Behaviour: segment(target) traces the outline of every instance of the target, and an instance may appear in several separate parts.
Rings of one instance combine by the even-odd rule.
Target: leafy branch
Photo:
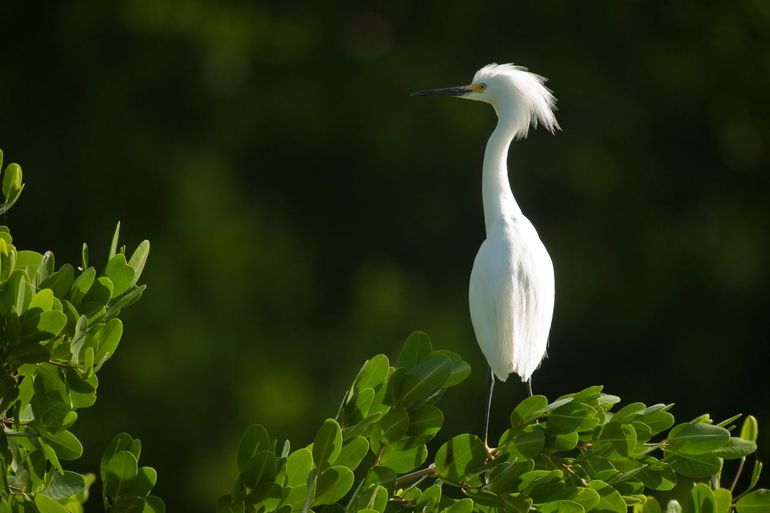
[[[407,511],[442,513],[501,512],[620,513],[704,512],[725,513],[756,513],[770,511],[770,491],[756,488],[763,466],[756,459],[748,487],[735,494],[744,461],[756,451],[757,425],[755,417],[747,416],[736,434],[739,415],[715,424],[708,415],[676,424],[670,404],[631,403],[620,407],[620,399],[595,386],[551,400],[539,395],[522,400],[510,414],[510,426],[501,436],[497,447],[489,448],[475,434],[459,434],[439,447],[429,464],[427,443],[440,431],[445,417],[437,405],[446,390],[461,383],[470,374],[470,366],[454,353],[434,349],[426,334],[417,332],[407,338],[395,367],[384,354],[367,360],[349,387],[335,418],[325,420],[311,444],[291,452],[289,442],[277,443],[260,424],[249,427],[237,450],[239,475],[231,492],[219,500],[217,513],[268,512],[290,513],[314,511],[384,513]],[[740,460],[730,488],[720,487],[726,460]]]
[[[138,283],[149,252],[149,241],[142,242],[127,260],[125,247],[118,248],[119,223],[115,231],[104,270],[99,271],[89,263],[88,246],[84,245],[81,266],[77,269],[68,263],[56,268],[54,254],[15,249],[10,229],[0,225],[0,420],[0,513],[80,513],[95,477],[66,470],[62,462],[79,459],[84,447],[72,431],[79,410],[95,404],[99,370],[114,354],[122,337],[123,327],[118,316],[122,310],[140,298],[145,286]],[[150,493],[156,481],[155,470],[137,465],[141,443],[126,434],[120,434],[113,441],[103,456],[100,470],[105,508],[112,512],[162,513],[164,504]],[[0,214],[8,210],[18,199],[23,187],[21,166],[10,163],[4,170],[2,185],[4,200],[0,205]]]

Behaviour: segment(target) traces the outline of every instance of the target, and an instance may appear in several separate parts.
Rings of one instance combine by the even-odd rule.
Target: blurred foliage
[[[571,513],[662,513],[662,503],[667,512],[716,513],[770,513],[770,489],[756,489],[763,465],[755,458],[750,480],[744,490],[735,491],[747,457],[757,450],[758,422],[747,415],[739,432],[735,423],[741,414],[715,424],[708,414],[677,425],[669,405],[635,402],[616,409],[621,398],[603,393],[600,385],[562,396],[550,403],[544,395],[534,395],[519,403],[510,414],[510,426],[492,449],[474,434],[458,434],[442,445],[426,466],[429,452],[425,443],[435,437],[445,421],[442,411],[436,404],[448,389],[467,379],[471,367],[453,352],[434,350],[427,335],[418,331],[408,337],[393,368],[384,353],[367,360],[350,386],[335,418],[324,421],[310,445],[291,452],[289,442],[277,443],[262,425],[252,425],[241,438],[237,456],[239,473],[231,493],[220,498],[216,513],[290,512],[441,513],[499,512],[524,513],[529,511]],[[741,461],[728,475],[725,460]]]
[[[101,401],[80,415],[76,434],[92,441],[75,471],[93,470],[113,434],[125,430],[142,438],[162,477],[156,492],[178,511],[205,512],[236,476],[229,465],[242,427],[258,421],[294,440],[305,440],[339,400],[334,394],[365,357],[387,349],[414,327],[426,330],[445,348],[465,354],[475,370],[483,367],[467,314],[467,284],[473,258],[484,235],[479,182],[483,145],[495,121],[491,108],[466,102],[417,102],[407,96],[413,90],[467,83],[477,68],[492,61],[521,63],[546,76],[559,101],[561,131],[556,137],[537,131],[511,149],[510,164],[514,193],[549,249],[556,268],[557,298],[549,358],[535,377],[535,391],[553,397],[600,382],[631,402],[661,396],[677,403],[678,417],[693,418],[706,402],[716,418],[747,410],[770,423],[770,397],[758,383],[766,370],[770,244],[770,99],[770,9],[764,0],[480,3],[416,2],[363,3],[142,0],[72,2],[3,2],[0,17],[5,23],[0,82],[0,143],[25,165],[29,198],[4,216],[19,244],[42,252],[52,246],[63,262],[80,260],[79,240],[104,241],[115,219],[132,219],[124,234],[129,240],[153,239],[153,258],[143,276],[154,288],[142,307],[122,313],[131,342],[102,372]],[[478,371],[443,402],[448,424],[432,443],[444,444],[443,433],[480,432],[485,379]],[[524,388],[512,380],[499,388],[491,425],[499,427]]]
[[[0,513],[80,513],[95,476],[66,470],[62,463],[81,458],[84,445],[71,430],[78,417],[78,411],[94,405],[99,382],[97,376],[104,363],[113,355],[122,337],[123,326],[118,314],[141,297],[146,286],[137,284],[149,253],[149,241],[143,241],[127,260],[124,246],[118,249],[119,229],[117,225],[102,273],[90,264],[89,249],[84,243],[78,269],[68,263],[56,268],[54,253],[17,250],[8,227],[0,226],[0,481]],[[149,495],[158,477],[152,467],[137,467],[142,444],[123,432],[106,449],[100,465],[105,512],[164,513],[164,503],[157,497]],[[1,211],[6,211],[16,202],[23,188],[21,166],[11,163],[3,171]],[[3,155],[0,150],[0,170]]]

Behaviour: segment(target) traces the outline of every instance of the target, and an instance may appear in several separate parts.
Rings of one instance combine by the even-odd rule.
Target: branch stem
[[[435,464],[431,464],[427,467],[402,476],[398,478],[395,483],[395,488],[403,488],[407,484],[415,480],[428,476],[432,476],[436,474],[436,469]]]

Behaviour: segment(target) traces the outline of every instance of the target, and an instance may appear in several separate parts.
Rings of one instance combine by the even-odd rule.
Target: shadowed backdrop
[[[750,412],[770,426],[770,401],[767,394],[770,231],[770,4],[757,0],[700,4],[695,2],[481,3],[281,3],[198,0],[132,0],[104,3],[78,0],[39,8],[29,3],[4,3],[0,8],[4,28],[0,56],[0,148],[24,168],[27,187],[19,204],[5,217],[19,248],[54,251],[59,263],[79,261],[81,241],[90,243],[92,259],[106,253],[115,223],[122,220],[124,241],[132,248],[145,237],[152,241],[144,299],[125,313],[125,334],[116,358],[104,367],[97,406],[82,412],[75,430],[87,448],[79,470],[97,470],[100,453],[115,433],[126,430],[144,441],[143,462],[159,470],[158,492],[171,511],[208,512],[235,477],[234,451],[241,433],[250,423],[262,423],[274,434],[304,446],[325,417],[333,415],[345,388],[365,358],[380,352],[393,356],[410,330],[427,330],[436,346],[458,351],[474,366],[471,379],[442,399],[447,421],[435,444],[463,431],[481,432],[486,367],[475,342],[467,308],[467,286],[474,255],[484,236],[480,189],[482,151],[496,120],[489,106],[448,99],[409,98],[410,91],[467,83],[482,64],[513,61],[547,77],[558,101],[561,131],[554,137],[539,129],[512,146],[509,162],[513,192],[550,251],[556,270],[557,298],[548,358],[534,377],[534,390],[552,397],[598,383],[627,401],[676,402],[673,413],[682,420],[707,412],[719,418]],[[510,409],[526,392],[514,378],[497,389],[492,436],[502,433]],[[770,442],[760,438],[760,454],[770,460]]]

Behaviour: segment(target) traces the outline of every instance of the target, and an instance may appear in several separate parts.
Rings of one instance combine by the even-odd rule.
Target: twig
[[[435,464],[431,464],[427,467],[402,476],[396,479],[395,486],[397,488],[403,488],[405,484],[407,484],[412,481],[418,479],[428,476],[432,476],[436,474],[436,469]]]
[[[743,469],[746,459],[745,455],[740,460],[738,468],[729,489],[732,495],[737,484]]]

